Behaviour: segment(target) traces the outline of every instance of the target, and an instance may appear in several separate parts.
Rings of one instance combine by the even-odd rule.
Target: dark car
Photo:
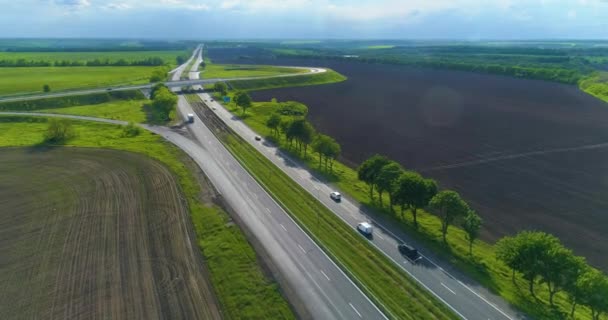
[[[413,247],[403,243],[398,245],[398,250],[399,248],[400,253],[407,257],[407,258],[413,262],[415,262],[423,257],[419,254],[418,250]]]

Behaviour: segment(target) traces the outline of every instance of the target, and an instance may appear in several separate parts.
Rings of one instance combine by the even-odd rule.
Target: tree
[[[330,172],[333,172],[333,161],[339,156],[341,152],[341,148],[339,144],[332,138],[326,135],[320,134],[315,137],[312,143],[313,150],[315,150],[319,155],[319,166],[321,167],[323,160],[324,160],[325,167],[326,171],[329,163],[329,168]]]
[[[472,255],[472,247],[473,243],[479,236],[479,232],[481,227],[482,221],[481,216],[477,215],[475,211],[469,210],[463,221],[462,226],[466,233],[466,237],[469,243],[469,255]]]
[[[583,302],[586,296],[586,292],[584,292],[584,288],[580,287],[581,282],[579,281],[585,273],[589,272],[592,268],[587,264],[582,257],[576,257],[581,265],[577,266],[580,267],[576,270],[577,274],[569,274],[566,283],[564,284],[564,288],[569,298],[571,305],[570,317],[574,319],[574,313],[577,305]]]
[[[223,96],[225,96],[227,93],[227,86],[225,83],[221,82],[216,82],[214,85],[214,91],[219,93]]]
[[[270,129],[274,137],[275,136],[276,136],[278,132],[279,125],[281,124],[281,118],[278,114],[274,113],[267,119],[266,124],[266,126]]]
[[[453,223],[456,218],[464,216],[469,210],[468,206],[461,198],[457,192],[449,190],[445,190],[436,194],[431,200],[429,204],[439,215],[442,222],[442,226],[441,230],[444,243],[447,243],[446,235],[447,235],[449,225]]]
[[[50,86],[48,84],[44,84],[46,85],[43,85],[43,92],[50,92],[51,90]]]
[[[316,134],[316,132],[313,126],[307,121],[306,122],[305,120],[303,129],[300,136],[301,142],[303,143],[304,147],[304,156],[306,159],[307,155],[307,151],[308,147],[312,142],[313,141]]]
[[[417,209],[427,206],[430,200],[437,192],[437,186],[434,180],[430,179],[425,179],[417,173],[412,171],[405,171],[399,178],[397,184],[396,201],[401,207],[402,215],[405,207],[411,210],[413,217],[414,226],[417,227]]]
[[[512,271],[512,281],[515,282],[515,271],[519,269],[518,243],[518,239],[514,237],[503,237],[497,242],[495,246],[496,250],[496,255],[497,259],[501,261],[507,265]]]
[[[75,133],[72,127],[71,122],[65,119],[50,119],[48,122],[48,126],[44,136],[46,142],[53,143],[61,143],[75,137]]]
[[[154,97],[152,101],[152,112],[153,110],[155,120],[160,121],[164,121],[169,120],[170,113],[175,107],[177,103],[177,96],[165,87],[159,87],[154,93]]]
[[[289,135],[295,138],[298,148],[298,152],[302,152],[302,146],[304,149],[304,158],[307,154],[307,149],[308,145],[312,142],[315,135],[315,131],[313,126],[307,121],[303,119],[298,119],[291,122],[288,129]]]
[[[598,320],[602,312],[608,312],[608,293],[608,277],[598,270],[591,268],[581,275],[577,281],[577,286],[582,293],[580,302],[590,308],[593,320]]]
[[[155,98],[156,94],[157,93],[159,89],[164,88],[167,90],[169,90],[169,88],[163,83],[159,83],[155,85],[154,85],[151,90],[150,93],[150,98],[153,99]]]
[[[341,146],[333,138],[329,137],[327,149],[325,155],[327,160],[328,158],[329,160],[329,169],[330,173],[333,173],[333,164],[335,160],[336,159],[340,156],[341,152]]]
[[[234,94],[234,101],[237,107],[239,106],[243,109],[243,114],[245,114],[246,110],[247,109],[252,106],[252,102],[251,98],[248,93],[241,91],[238,92]]]
[[[575,256],[571,250],[564,247],[560,244],[557,244],[543,255],[540,274],[547,286],[549,291],[549,301],[552,306],[554,305],[553,298],[556,293],[562,289],[571,287],[573,282],[575,282],[582,272],[584,271],[586,264],[583,258]]]
[[[378,192],[379,192],[380,206],[382,206],[382,195],[385,190],[389,193],[389,208],[392,212],[393,208],[393,203],[396,187],[395,188],[396,183],[403,171],[402,167],[398,163],[391,161],[381,168],[376,178],[376,184]]]
[[[534,285],[537,279],[543,275],[547,276],[547,269],[554,265],[555,261],[551,259],[551,252],[563,248],[558,240],[555,236],[542,232],[523,231],[512,237],[506,237],[497,242],[497,258],[501,260],[513,269],[513,278],[515,270],[522,274],[524,279],[528,281],[530,293],[534,296]]]
[[[370,198],[373,202],[374,198],[374,188],[376,184],[376,178],[382,167],[389,163],[390,161],[389,159],[383,156],[376,154],[363,162],[358,169],[358,179],[364,182],[369,186]]]
[[[158,82],[165,80],[167,77],[167,69],[164,67],[158,67],[153,70],[151,75],[150,77],[150,81],[151,83]]]
[[[282,133],[284,134],[285,138],[286,141],[290,142],[290,140],[288,134],[288,130],[290,126],[291,122],[291,120],[287,119],[282,119],[280,125],[279,123],[279,128]]]

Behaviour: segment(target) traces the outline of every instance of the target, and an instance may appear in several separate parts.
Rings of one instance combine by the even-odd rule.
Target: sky
[[[337,38],[358,39],[452,39],[469,40],[492,39],[608,39],[608,0],[350,0],[145,0],[0,0],[0,38],[39,37],[138,38],[169,39],[331,39]]]

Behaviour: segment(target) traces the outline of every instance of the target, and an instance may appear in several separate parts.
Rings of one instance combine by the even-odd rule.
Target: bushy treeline
[[[24,59],[10,60],[0,60],[0,67],[48,67],[52,66],[59,67],[96,66],[159,66],[167,64],[161,57],[150,57],[139,60],[132,60],[120,59],[116,60],[104,59],[96,59],[84,61],[80,60],[62,60],[58,61],[42,60],[28,60]]]
[[[452,59],[444,57],[439,58],[422,56],[418,57],[406,56],[388,56],[384,57],[335,55],[303,54],[298,53],[296,54],[279,54],[278,56],[292,57],[315,59],[322,59],[356,61],[367,63],[390,64],[405,65],[419,67],[439,69],[447,69],[476,72],[495,74],[511,76],[522,78],[551,81],[570,84],[575,84],[585,76],[585,72],[577,69],[572,69],[554,66],[522,66],[503,63],[485,62],[476,62],[462,61],[456,58]],[[564,59],[570,62],[569,58],[560,57],[557,59]]]
[[[116,91],[97,93],[75,96],[56,97],[32,100],[5,102],[0,103],[0,110],[5,111],[33,111],[41,109],[60,108],[74,106],[99,104],[120,99],[145,99],[145,96],[139,90],[128,90],[126,91]]]
[[[178,98],[168,87],[163,84],[158,84],[152,88],[151,92],[151,96],[152,102],[149,107],[151,115],[152,121],[156,123],[161,123],[169,121],[172,113],[175,109],[177,102]]]

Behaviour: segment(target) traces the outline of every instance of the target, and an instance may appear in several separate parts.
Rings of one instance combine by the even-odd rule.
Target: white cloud
[[[240,5],[240,1],[238,0],[229,0],[227,1],[222,1],[219,6],[220,9],[223,9],[228,10],[233,9],[239,6]]]
[[[104,8],[102,9],[115,10],[124,10],[131,9],[132,7],[130,4],[126,3],[109,3],[101,8]]]
[[[54,0],[55,4],[62,5],[74,8],[78,8],[87,7],[91,5],[90,1],[88,0]]]

